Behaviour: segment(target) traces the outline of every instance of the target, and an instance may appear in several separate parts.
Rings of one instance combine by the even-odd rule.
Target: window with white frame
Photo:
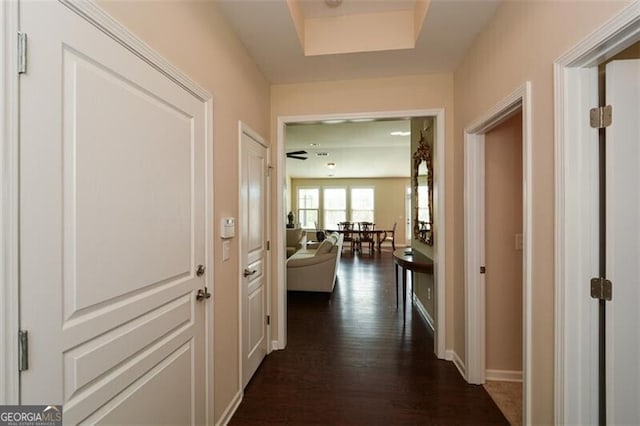
[[[338,223],[346,220],[346,188],[324,188],[323,193],[323,227],[326,229],[338,229]]]
[[[374,188],[351,188],[351,221],[356,222],[374,222]]]
[[[318,220],[319,204],[319,188],[298,188],[298,197],[297,201],[298,207],[298,222],[303,229],[315,229]]]

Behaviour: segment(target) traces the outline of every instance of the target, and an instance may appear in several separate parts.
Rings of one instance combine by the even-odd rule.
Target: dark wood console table
[[[393,258],[395,266],[396,301],[396,307],[398,307],[398,268],[403,268],[402,283],[403,305],[403,319],[405,318],[406,310],[406,291],[407,271],[423,273],[433,273],[433,260],[416,250],[411,250],[411,252],[407,254],[408,248],[401,248],[403,249],[398,249],[393,252]],[[412,286],[414,281],[412,275]]]

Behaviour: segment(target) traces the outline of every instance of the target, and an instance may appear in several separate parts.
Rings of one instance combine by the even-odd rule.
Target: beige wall
[[[389,111],[400,111],[424,109],[445,109],[445,122],[444,129],[446,144],[445,158],[447,174],[445,182],[447,195],[453,188],[453,144],[449,143],[453,138],[453,76],[449,74],[426,75],[340,81],[277,85],[271,87],[271,104],[272,140],[276,140],[278,117],[304,115],[354,113]],[[453,246],[448,240],[447,245],[447,258],[446,283],[453,283],[453,262],[451,258]],[[453,321],[453,292],[448,290],[446,299],[447,309],[447,321]],[[453,348],[453,327],[447,328],[446,348]],[[277,300],[274,293],[272,300],[272,314],[276,314]],[[453,210],[453,199],[447,196],[446,204],[449,211]],[[451,229],[452,223],[448,222],[448,235],[452,235]],[[271,232],[279,232],[276,228]]]
[[[193,1],[148,2],[142,1],[104,1],[100,3],[108,12],[213,95],[214,215],[214,245],[216,254],[220,252],[219,226],[215,226],[223,216],[238,216],[237,178],[238,174],[238,120],[242,120],[265,138],[269,138],[269,86],[239,41],[222,18],[213,2]],[[214,402],[216,422],[239,390],[238,375],[238,287],[237,283],[238,259],[234,254],[230,261],[222,262],[219,255],[214,260],[214,280],[215,388]],[[236,237],[232,242],[232,253],[237,253],[238,242]]]
[[[430,273],[428,274],[424,273],[413,273],[414,284],[412,290],[426,310],[434,325],[437,319],[435,313],[435,305],[436,299],[434,275]]]
[[[533,248],[532,289],[532,347],[532,423],[553,424],[554,319],[553,315],[554,271],[554,176],[553,61],[588,35],[628,2],[606,1],[506,1],[499,8],[489,25],[479,36],[454,75],[455,95],[455,137],[453,141],[453,164],[447,163],[447,177],[453,180],[452,192],[447,187],[447,193],[454,205],[447,210],[451,225],[453,244],[446,246],[454,250],[452,263],[455,298],[455,351],[463,360],[465,351],[464,314],[464,207],[463,203],[464,149],[463,129],[529,79],[532,84],[532,145],[533,231],[531,236]]]
[[[522,272],[523,250],[516,248],[516,235],[522,235],[522,115],[520,112],[486,134],[485,140],[485,259],[486,273],[485,277],[486,299],[486,370],[522,371],[522,335]]]
[[[298,179],[294,178],[291,180],[292,202],[292,207],[296,210],[297,202],[297,187],[319,187],[322,192],[322,188],[341,187],[346,187],[348,192],[352,187],[360,187],[369,186],[374,188],[374,210],[375,208],[374,219],[376,229],[383,229],[388,230],[392,229],[394,222],[398,222],[396,233],[396,243],[404,244],[405,240],[405,231],[403,226],[405,219],[405,192],[406,188],[409,184],[409,178],[330,178],[308,179]],[[327,228],[327,224],[321,224],[320,227]],[[321,222],[322,212],[319,212]],[[297,212],[293,211],[297,216]]]

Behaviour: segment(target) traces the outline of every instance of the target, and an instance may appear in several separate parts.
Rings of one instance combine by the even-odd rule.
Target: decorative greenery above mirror
[[[428,245],[433,245],[434,238],[433,221],[433,172],[431,148],[427,143],[421,130],[417,149],[413,156],[413,192],[414,220],[414,238]]]

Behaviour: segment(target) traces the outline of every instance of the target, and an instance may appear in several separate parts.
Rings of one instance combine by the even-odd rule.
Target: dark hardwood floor
[[[317,293],[288,292],[288,344],[285,350],[275,351],[268,355],[246,388],[243,401],[231,421],[231,425],[308,424],[337,425],[388,425],[509,424],[483,387],[467,384],[451,362],[438,360],[433,353],[433,335],[415,307],[408,302],[405,324],[402,319],[402,306],[396,311],[393,266],[390,252],[372,256],[351,256],[346,249],[339,268],[339,278],[332,295]]]

